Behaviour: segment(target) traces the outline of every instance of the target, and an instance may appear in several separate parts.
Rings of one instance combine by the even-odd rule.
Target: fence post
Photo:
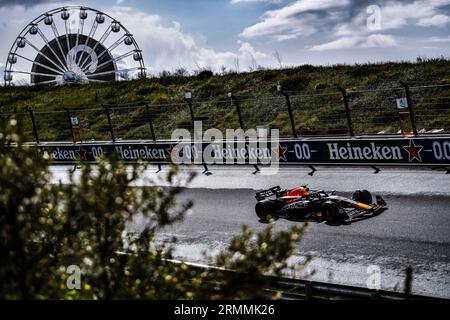
[[[305,284],[305,300],[312,300],[312,283],[309,282]]]
[[[73,143],[77,142],[75,141],[75,137],[72,124],[70,112],[67,108],[64,108],[65,111],[68,119],[70,129],[73,141]]]
[[[354,136],[353,125],[349,107],[349,102],[347,92],[343,87],[339,86],[337,86],[337,89],[342,93],[343,99],[344,104],[346,113],[348,130],[350,135],[350,136]]]
[[[411,97],[410,95],[409,86],[403,81],[398,82],[404,87],[407,101],[409,114],[410,114],[410,119],[413,132],[414,135],[418,135],[415,121],[415,115]]]
[[[286,101],[286,104],[288,109],[288,113],[290,120],[292,131],[294,138],[297,138],[297,134],[294,117],[293,118],[292,108],[289,95],[285,92],[280,84],[278,84],[277,87],[277,92],[285,97]]]
[[[28,106],[27,105],[26,110],[29,114],[32,124],[33,134],[35,138],[36,143],[39,144],[40,142],[39,138],[38,131],[35,120],[33,110]]]
[[[156,141],[156,136],[154,130],[152,119],[152,118],[149,107],[148,103],[145,103],[146,112],[149,126],[150,131],[153,141]]]
[[[246,130],[245,129],[241,113],[240,103],[239,102],[235,95],[231,92],[229,92],[228,95],[229,98],[231,98],[231,100],[235,106],[236,108],[237,113],[239,121],[240,127],[242,130]]]
[[[192,93],[191,91],[187,91],[186,93],[185,91],[184,99],[187,103],[189,107],[190,114],[192,125],[192,130],[194,130],[194,124],[195,120],[193,108],[192,103]]]
[[[404,288],[405,298],[408,299],[410,298],[412,286],[413,277],[412,274],[413,270],[411,266],[407,266],[405,270],[405,277]]]
[[[228,95],[229,99],[230,98],[234,105],[235,105],[238,116],[240,128],[241,129],[244,131],[245,129],[244,123],[242,118],[240,104],[236,96],[231,92],[229,92]],[[255,169],[256,170],[252,173],[254,174],[258,173],[260,170],[257,164],[253,164],[253,166]],[[248,137],[245,137],[246,142],[245,143],[245,147],[248,153]]]
[[[108,106],[104,106],[102,105],[105,110],[106,116],[107,116],[108,124],[109,129],[112,141],[113,142],[115,142],[115,137],[113,129],[110,115],[109,108]]]
[[[151,135],[154,142],[156,142],[156,136],[154,131],[153,122],[153,118],[151,115],[149,106],[147,102],[145,102],[145,105],[148,122]],[[158,166],[158,170],[155,172],[157,173],[161,171],[161,164],[158,163],[157,166]]]

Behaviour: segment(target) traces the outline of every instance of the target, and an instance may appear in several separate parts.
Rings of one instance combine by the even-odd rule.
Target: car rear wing
[[[260,201],[267,198],[275,195],[276,196],[281,191],[281,187],[280,186],[276,186],[269,189],[258,192],[256,192],[256,196],[257,201]]]

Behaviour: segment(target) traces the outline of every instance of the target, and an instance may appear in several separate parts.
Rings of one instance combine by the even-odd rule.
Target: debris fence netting
[[[337,90],[326,90],[308,94],[296,92],[255,96],[223,96],[205,100],[171,100],[158,104],[143,102],[124,105],[117,105],[82,107],[72,109],[23,111],[18,113],[0,113],[0,125],[6,123],[10,118],[19,116],[25,119],[25,132],[33,138],[33,127],[30,118],[34,117],[35,127],[40,141],[69,141],[73,140],[71,117],[76,119],[76,125],[79,134],[75,139],[84,141],[119,140],[166,140],[193,133],[193,120],[197,121],[197,130],[217,129],[225,137],[227,129],[234,130],[242,127],[246,130],[264,126],[279,130],[280,137],[290,137],[294,135],[292,123],[288,110],[289,104],[297,136],[334,135],[349,135],[352,129],[355,135],[392,134],[408,133],[413,131],[413,121],[419,134],[450,133],[450,84],[418,85],[412,84],[408,87],[410,108],[398,109],[398,99],[406,99],[406,90],[402,86],[387,88],[363,89],[347,89],[345,98],[343,93]],[[408,112],[413,109],[413,114]]]

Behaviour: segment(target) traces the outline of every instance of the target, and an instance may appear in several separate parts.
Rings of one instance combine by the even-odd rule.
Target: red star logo
[[[86,158],[87,150],[82,148],[82,145],[81,147],[80,145],[79,150],[74,151],[77,153],[80,160],[86,160]]]
[[[288,147],[283,147],[279,146],[278,151],[278,155],[279,159],[278,160],[282,159],[287,162],[286,154],[287,148]]]
[[[409,162],[411,162],[415,159],[420,162],[422,162],[421,155],[420,157],[420,152],[423,148],[423,146],[417,145],[415,145],[414,141],[411,139],[409,143],[409,146],[403,146],[402,148],[408,152],[409,160]]]

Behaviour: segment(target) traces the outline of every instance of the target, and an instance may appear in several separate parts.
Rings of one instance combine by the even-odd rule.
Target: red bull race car
[[[288,190],[283,190],[278,186],[255,193],[257,202],[255,207],[256,215],[263,221],[267,221],[278,218],[296,217],[318,219],[329,221],[342,221],[347,222],[365,217],[370,216],[386,207],[386,203],[380,195],[374,198],[370,192],[366,190],[356,190],[351,198],[336,195],[334,191],[329,194],[323,190],[311,191],[307,185]]]

